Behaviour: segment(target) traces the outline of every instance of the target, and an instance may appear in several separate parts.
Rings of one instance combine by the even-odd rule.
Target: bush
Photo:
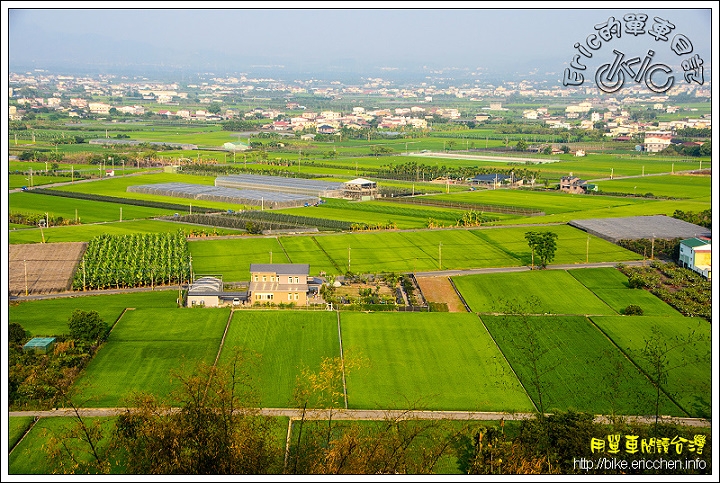
[[[644,311],[641,307],[637,305],[631,304],[626,307],[623,311],[624,316],[625,315],[643,315]]]

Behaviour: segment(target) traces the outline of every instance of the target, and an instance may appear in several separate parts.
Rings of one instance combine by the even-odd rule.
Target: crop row
[[[389,201],[405,204],[412,204],[416,205],[468,210],[474,210],[484,212],[525,215],[530,216],[545,216],[544,212],[535,209],[500,205],[480,204],[476,203],[456,201],[447,201],[435,199],[425,199],[414,197],[398,197],[386,199]]]
[[[73,289],[79,290],[133,287],[178,284],[190,280],[190,254],[185,235],[181,230],[175,233],[162,233],[119,235],[110,235],[104,234],[94,238],[90,242],[73,279]]]
[[[289,229],[301,227],[314,227],[320,230],[342,231],[351,229],[351,223],[343,221],[301,216],[258,210],[252,210],[229,214],[217,214],[213,215],[203,214],[186,215],[179,217],[172,217],[173,221],[179,221],[204,225],[238,229],[251,229],[248,231],[260,231],[268,229]]]
[[[63,191],[40,188],[35,188],[27,192],[31,193],[40,194],[63,197],[81,199],[95,201],[109,202],[130,205],[154,208],[183,211],[187,211],[188,206],[180,204],[125,198],[121,198],[95,194],[67,191]],[[208,213],[217,211],[216,209],[197,207],[193,207],[193,210],[202,213]]]

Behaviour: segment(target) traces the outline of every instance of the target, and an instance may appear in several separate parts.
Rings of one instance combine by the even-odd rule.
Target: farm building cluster
[[[248,290],[240,292],[224,292],[221,277],[213,276],[206,276],[196,279],[189,287],[185,304],[189,307],[201,306],[208,307],[217,307],[230,304],[234,306],[260,304],[293,304],[299,306],[305,306],[314,300],[319,301],[318,294],[322,280],[309,276],[309,264],[250,264],[250,281]]]
[[[192,199],[259,206],[264,209],[299,207],[318,203],[321,198],[343,198],[357,200],[369,200],[378,196],[378,183],[360,178],[344,182],[333,182],[308,179],[272,176],[243,174],[216,177],[214,186],[175,182],[130,186],[127,191],[132,192]]]

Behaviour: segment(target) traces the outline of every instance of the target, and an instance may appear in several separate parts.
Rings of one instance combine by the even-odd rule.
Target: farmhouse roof
[[[695,238],[686,239],[681,241],[680,243],[689,247],[695,248],[698,247],[702,247],[708,245],[710,245],[710,240],[706,240],[695,237]]]
[[[350,181],[348,181],[344,184],[361,185],[371,185],[375,183],[375,182],[365,179],[361,178],[357,178]]]
[[[309,275],[309,264],[250,264],[250,273],[261,272],[272,272],[277,274],[294,275]]]

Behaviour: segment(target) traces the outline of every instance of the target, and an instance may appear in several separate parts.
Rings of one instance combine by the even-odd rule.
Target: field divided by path
[[[320,271],[337,275],[350,271],[356,273],[405,272],[476,268],[530,266],[531,254],[524,236],[528,230],[552,231],[558,234],[558,247],[554,263],[565,264],[592,262],[611,262],[641,259],[639,255],[591,235],[588,244],[588,235],[581,230],[564,225],[550,227],[530,228],[526,227],[448,230],[391,231],[336,234],[317,236],[279,237],[280,243],[277,238],[246,238],[191,241],[190,246],[195,273],[222,274],[224,281],[240,281],[249,279],[249,263],[269,263],[271,251],[274,263],[309,263],[311,275],[317,275]]]
[[[106,343],[98,352],[75,384],[74,400],[77,405],[88,407],[109,407],[122,406],[122,399],[134,391],[148,392],[169,401],[173,390],[178,381],[172,378],[173,371],[185,373],[194,370],[198,363],[212,364],[215,359],[230,311],[226,309],[168,309],[142,308],[126,312],[111,333]]]
[[[523,307],[531,313],[572,315],[577,314],[591,314],[616,315],[616,312],[570,275],[567,271],[551,270],[536,270],[517,273],[495,273],[453,277],[456,286],[474,312],[489,313],[506,313],[506,303],[517,303],[524,304],[535,297],[540,305]]]
[[[546,412],[572,410],[583,411],[598,414],[649,414],[653,412],[654,390],[649,380],[598,330],[583,316],[497,316],[483,315],[482,319],[505,355],[530,395],[539,407],[541,398]],[[664,396],[661,402],[661,413],[676,416],[687,416],[684,412]]]
[[[666,366],[668,370],[667,379],[661,385],[678,403],[681,407],[695,417],[711,417],[711,397],[712,391],[711,324],[703,319],[678,316],[644,316],[642,317],[592,317],[592,321],[606,334],[641,368],[651,377],[655,374],[650,360],[642,355],[647,342],[652,342],[656,334],[661,337],[658,344],[662,352],[667,351]],[[691,344],[683,344],[692,337],[698,340]]]
[[[10,304],[9,309],[10,320],[19,324],[34,336],[47,336],[64,334],[68,333],[68,321],[74,310],[79,309],[86,311],[97,311],[102,319],[109,325],[113,324],[122,313],[125,308],[152,308],[172,309],[177,307],[176,300],[178,296],[177,290],[156,291],[109,295],[96,295],[79,297],[59,298],[31,301],[26,301]]]

